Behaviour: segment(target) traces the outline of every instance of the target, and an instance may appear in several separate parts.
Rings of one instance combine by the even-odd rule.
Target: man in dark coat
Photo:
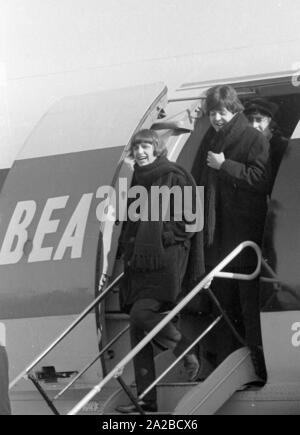
[[[249,240],[261,245],[267,206],[267,196],[269,189],[270,170],[269,165],[269,143],[259,132],[249,125],[248,119],[242,114],[243,108],[234,89],[229,86],[217,86],[207,91],[206,108],[212,125],[202,143],[192,171],[198,185],[205,187],[205,263],[208,271],[212,269],[242,242]],[[253,359],[260,377],[266,377],[262,356],[259,346],[261,346],[261,336],[259,306],[259,284],[258,279],[254,281],[236,281],[217,279],[213,284],[213,288],[222,305],[233,322],[238,323],[242,318],[241,333],[245,328],[245,339],[253,354]],[[218,362],[220,362],[238,346],[225,324],[219,330],[217,344]],[[255,269],[257,260],[254,251],[250,248],[228,266],[228,270],[240,273],[250,273]]]
[[[173,308],[178,300],[185,277],[189,277],[191,282],[196,283],[204,274],[202,231],[187,231],[186,210],[186,201],[180,201],[180,208],[172,195],[166,205],[153,199],[151,189],[154,187],[171,189],[176,186],[183,193],[185,187],[192,188],[193,195],[197,194],[195,182],[186,170],[166,158],[166,150],[155,131],[149,130],[142,130],[133,137],[129,156],[135,160],[133,186],[146,189],[148,194],[145,200],[149,213],[156,209],[160,212],[157,221],[147,213],[147,219],[135,219],[132,212],[133,202],[128,204],[128,218],[121,236],[120,245],[124,260],[125,275],[120,290],[120,301],[121,309],[130,315],[130,331],[132,348],[136,346],[165,316],[165,312]],[[150,342],[134,359],[134,366],[138,395],[144,392],[155,380],[155,370],[153,346]],[[191,344],[190,340],[183,335],[174,322],[169,322],[157,335],[153,341],[161,350],[172,349],[176,357],[180,356]],[[184,358],[184,365],[191,380],[196,377],[200,365],[194,353],[188,353]],[[145,411],[157,411],[156,391],[154,387],[139,403]],[[124,414],[136,411],[135,405],[121,405],[116,409]],[[167,204],[170,212],[168,220],[164,218],[162,210]],[[192,196],[191,203],[195,203]]]
[[[288,145],[288,139],[283,136],[278,127],[274,119],[279,107],[274,103],[264,98],[256,98],[249,101],[245,106],[245,112],[244,112],[252,126],[263,134],[270,143],[271,176],[271,181],[270,192],[272,191],[273,185],[284,154]]]

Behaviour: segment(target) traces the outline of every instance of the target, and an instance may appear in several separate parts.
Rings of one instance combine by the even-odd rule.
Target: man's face
[[[262,133],[266,136],[270,135],[269,134],[269,129],[272,118],[260,112],[258,112],[247,115],[249,121],[253,127]]]
[[[210,122],[217,132],[218,131],[220,130],[232,120],[236,114],[231,112],[225,108],[218,110],[213,110],[209,112]]]
[[[133,145],[133,156],[136,163],[140,166],[145,166],[154,162],[157,158],[154,153],[154,148],[152,144],[145,142]]]

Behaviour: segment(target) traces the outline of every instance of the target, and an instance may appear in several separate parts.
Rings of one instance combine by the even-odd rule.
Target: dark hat
[[[278,105],[274,103],[262,98],[257,98],[251,100],[245,104],[245,114],[248,115],[248,114],[258,112],[271,117],[273,119],[278,109]]]

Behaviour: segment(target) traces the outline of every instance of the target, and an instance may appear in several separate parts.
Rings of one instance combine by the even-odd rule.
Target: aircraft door
[[[270,201],[264,236],[263,256],[275,274],[275,280],[270,279],[270,274],[264,271],[261,281],[261,315],[263,343],[269,383],[294,383],[299,380],[300,350],[300,268],[299,260],[300,256],[300,170],[300,122],[299,122],[290,141],[278,172]]]
[[[116,179],[115,174],[123,171],[129,177],[131,170],[124,166],[124,150],[135,130],[142,125],[150,127],[166,103],[166,88],[163,83],[132,88],[127,88],[65,98],[55,103],[40,121],[28,139],[8,175],[3,187],[0,198],[1,225],[0,230],[0,317],[7,327],[7,344],[12,379],[17,374],[68,325],[94,298],[96,283],[95,273],[99,235],[102,225],[100,209],[104,198],[99,190],[104,186],[111,187]],[[56,371],[76,371],[94,357],[98,350],[98,339],[95,324],[95,315],[92,313],[67,342],[66,347],[59,348],[43,362],[42,366],[55,366]],[[90,370],[81,382],[88,383],[99,377],[98,368]]]
[[[299,201],[300,195],[300,122],[296,128],[283,157],[273,189],[269,204],[265,228],[263,247],[263,255],[281,283],[280,286],[275,283],[273,287],[266,284],[263,288],[262,311],[287,311],[296,309],[300,309],[300,270],[299,266],[300,240],[300,205]]]

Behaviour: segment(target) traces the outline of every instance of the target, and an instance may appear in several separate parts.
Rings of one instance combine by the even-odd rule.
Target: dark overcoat
[[[120,302],[121,310],[128,313],[135,302],[140,299],[154,299],[162,302],[164,309],[172,309],[182,291],[182,285],[189,282],[190,275],[195,272],[195,277],[200,278],[204,273],[203,236],[202,231],[197,233],[186,232],[186,222],[184,219],[180,221],[176,221],[172,212],[172,203],[171,205],[171,217],[170,221],[163,222],[162,232],[160,241],[163,245],[165,265],[159,270],[144,271],[133,270],[129,262],[125,261],[125,274],[120,287]],[[192,184],[183,176],[177,173],[172,172],[156,180],[155,185],[172,187],[177,186],[183,188]],[[135,234],[139,223],[133,223],[128,221],[127,224],[131,227],[130,231],[123,230],[123,234],[127,232],[127,238],[130,237],[133,251],[135,240]],[[121,250],[124,243],[124,239],[121,235]],[[197,271],[195,271],[195,262],[197,265]],[[182,215],[184,218],[184,209]]]
[[[279,169],[281,162],[286,151],[288,146],[289,140],[281,135],[279,132],[275,132],[272,137],[270,141],[270,149],[271,171],[271,181],[270,192],[272,192],[272,189]]]
[[[216,179],[215,211],[216,215],[215,227],[212,244],[205,247],[205,262],[208,267],[214,267],[223,259],[238,245],[243,241],[250,240],[261,245],[267,206],[267,196],[270,184],[269,144],[262,134],[249,125],[248,121],[243,114],[239,114],[218,133],[211,127],[205,137],[197,156],[192,172],[196,180],[197,184],[205,187],[205,208],[209,207],[207,195],[210,180],[209,171],[214,171]],[[250,248],[230,266],[236,268],[253,267],[256,261],[256,257]],[[210,169],[207,165],[207,155],[209,151],[217,153],[223,152],[225,156],[225,161],[219,170]],[[209,226],[210,222],[206,221],[204,226]]]

